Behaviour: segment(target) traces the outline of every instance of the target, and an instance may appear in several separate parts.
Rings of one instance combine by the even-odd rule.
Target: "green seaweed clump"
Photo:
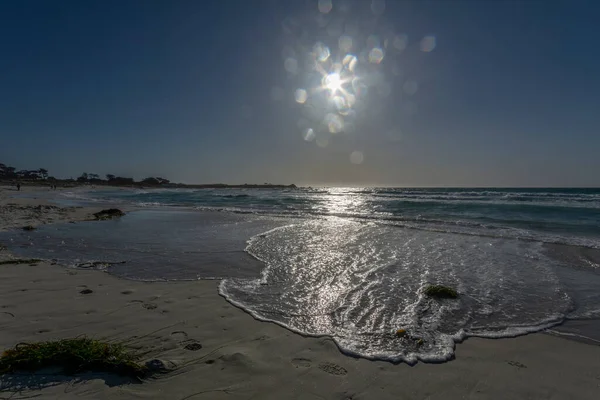
[[[34,371],[50,367],[61,367],[66,374],[74,374],[80,372],[106,372],[138,379],[144,377],[148,371],[147,367],[141,365],[136,362],[137,357],[130,352],[122,345],[109,343],[85,337],[32,343],[20,343],[12,349],[5,350],[0,357],[0,374],[7,373],[13,373],[17,371]]]
[[[458,298],[458,293],[456,290],[446,286],[440,285],[431,285],[426,287],[424,291],[425,295],[436,298],[449,298],[454,299]]]
[[[115,208],[110,208],[112,209],[105,209],[96,213],[93,214],[96,220],[108,220],[124,216],[125,214],[124,212],[120,210]]]
[[[6,260],[0,261],[0,265],[9,265],[28,264],[35,264],[40,262],[43,260],[37,259],[8,259],[10,260]]]

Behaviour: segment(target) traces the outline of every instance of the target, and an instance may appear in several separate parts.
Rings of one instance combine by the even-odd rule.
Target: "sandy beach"
[[[300,0],[46,1],[0,1],[0,394],[0,399],[335,400],[422,400],[489,399],[600,400],[600,112],[600,57],[592,50],[600,44],[599,1]]]
[[[272,323],[259,322],[218,295],[216,280],[184,282],[144,282],[123,280],[99,271],[66,268],[43,262],[33,265],[0,265],[0,349],[10,348],[18,343],[75,337],[81,335],[123,342],[142,353],[142,360],[160,360],[166,371],[141,383],[132,383],[110,375],[86,374],[69,377],[46,371],[35,374],[4,375],[0,377],[0,398],[111,398],[202,399],[559,399],[596,399],[600,397],[600,347],[542,333],[501,340],[471,338],[457,345],[455,360],[440,364],[393,365],[387,362],[375,362],[343,355],[331,339],[303,337]],[[0,193],[0,230],[32,225],[89,219],[94,210],[85,208],[60,208],[39,199],[17,199],[12,197],[16,192],[4,189]],[[0,260],[10,259],[11,255],[4,248],[0,253]]]

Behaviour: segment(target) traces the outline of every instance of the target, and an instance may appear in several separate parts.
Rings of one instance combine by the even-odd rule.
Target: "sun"
[[[335,93],[341,89],[342,89],[343,82],[339,74],[337,73],[332,73],[325,76],[323,82],[323,86],[327,89],[331,91],[333,93]]]

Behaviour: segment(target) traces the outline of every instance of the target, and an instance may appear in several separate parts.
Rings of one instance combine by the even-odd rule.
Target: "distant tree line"
[[[42,168],[35,170],[17,170],[13,167],[0,163],[0,180],[35,181],[61,182],[70,183],[108,184],[109,185],[132,185],[136,184],[140,185],[155,186],[165,185],[171,183],[168,179],[157,177],[149,177],[137,182],[133,178],[116,176],[112,174],[106,174],[104,179],[100,178],[99,174],[83,172],[76,180],[70,179],[60,180],[48,175],[48,169]]]
[[[123,186],[167,186],[171,188],[275,188],[295,189],[296,185],[282,185],[266,183],[262,184],[224,184],[220,183],[206,184],[192,184],[172,183],[167,179],[159,177],[148,177],[140,181],[136,181],[132,178],[126,177],[122,177],[111,174],[106,174],[104,180],[98,174],[85,172],[75,179],[56,179],[48,174],[48,170],[44,168],[40,168],[36,170],[17,170],[13,167],[0,163],[0,181],[16,183],[21,182],[31,182],[37,184],[54,186],[59,185],[70,186],[72,185],[85,184]]]
[[[16,168],[0,163],[0,179],[11,179],[34,180],[52,180],[56,179],[48,175],[48,170],[43,168],[35,170],[16,170]]]

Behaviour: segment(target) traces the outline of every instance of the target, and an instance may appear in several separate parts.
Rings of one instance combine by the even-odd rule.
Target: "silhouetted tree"
[[[21,170],[16,172],[16,177],[20,179],[32,180],[36,180],[41,178],[40,174],[38,170]]]
[[[15,170],[15,168],[4,164],[0,163],[0,178],[11,179],[15,177],[16,177]]]
[[[42,179],[47,179],[48,177],[48,170],[43,168],[40,168],[38,171],[39,174]]]
[[[166,184],[170,183],[170,181],[166,179],[158,177],[149,177],[144,179],[140,182],[143,184],[150,185],[159,185]]]
[[[111,181],[115,179],[115,175],[111,174],[106,174],[106,179],[109,181]]]
[[[147,185],[158,185],[158,182],[156,178],[152,177],[149,177],[142,180],[141,183]]]
[[[81,176],[77,178],[77,181],[80,182],[87,182],[89,178],[88,173],[84,172]]]
[[[129,178],[116,176],[111,180],[110,179],[111,184],[120,185],[131,185],[135,183],[134,179],[133,178]]]

